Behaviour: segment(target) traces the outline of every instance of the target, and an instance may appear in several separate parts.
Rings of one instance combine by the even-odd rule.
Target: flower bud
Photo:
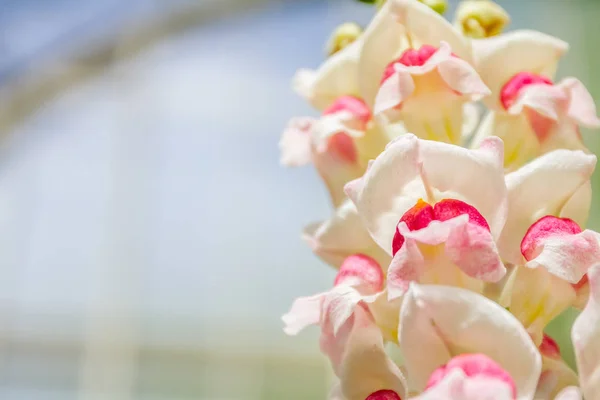
[[[460,28],[465,36],[478,39],[495,36],[501,33],[506,26],[510,23],[510,17],[504,9],[494,2],[490,0],[466,0],[461,2],[456,13],[456,23]]]
[[[340,25],[334,30],[329,39],[326,45],[326,50],[328,57],[336,53],[344,48],[353,42],[361,35],[363,30],[361,26],[356,23],[352,22],[347,22]]]
[[[440,14],[444,14],[446,10],[448,5],[447,0],[418,0],[422,3],[423,3],[428,6],[435,11]]]

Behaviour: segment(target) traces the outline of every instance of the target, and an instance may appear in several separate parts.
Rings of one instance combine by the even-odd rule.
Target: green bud
[[[419,0],[419,1],[428,6],[438,13],[440,14],[444,14],[446,10],[448,5],[447,0]]]
[[[335,28],[327,42],[325,50],[328,56],[330,56],[336,53],[346,47],[353,42],[362,34],[363,30],[361,26],[356,23],[352,22],[347,22],[342,24]]]
[[[456,24],[462,31],[465,36],[472,38],[483,38],[495,36],[501,33],[510,22],[510,17],[504,9],[494,2],[490,0],[465,0],[459,4],[456,14]]]

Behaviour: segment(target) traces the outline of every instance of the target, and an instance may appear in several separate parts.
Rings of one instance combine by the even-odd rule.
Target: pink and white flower
[[[428,45],[424,45],[418,49],[408,49],[397,59],[391,62],[385,69],[375,102],[374,111],[375,115],[385,115],[391,122],[402,121],[407,130],[422,138],[460,144],[464,122],[464,105],[482,98],[491,93],[470,64],[454,55],[449,45],[442,41],[438,48]],[[436,109],[435,114],[430,111]]]
[[[535,392],[541,369],[541,356],[525,329],[511,314],[496,303],[480,295],[461,288],[429,285],[420,285],[412,283],[403,301],[400,319],[399,342],[403,352],[408,381],[416,391],[432,390],[443,382],[455,370],[461,371],[466,376],[458,375],[459,385],[465,397],[443,397],[451,393],[441,392],[439,399],[476,399],[480,398],[501,399],[530,399]],[[487,386],[495,389],[492,393],[504,395],[499,397],[476,397]],[[425,400],[437,398],[424,396]]]
[[[558,148],[575,149],[584,149],[578,126],[593,127],[600,127],[593,99],[583,84],[575,78],[566,78],[557,83],[552,82],[560,57],[569,49],[567,44],[555,38],[533,31],[517,31],[493,38],[474,41],[475,65],[482,79],[493,92],[485,101],[491,111],[482,124],[475,142],[490,135],[500,136],[505,142],[506,150],[506,166],[511,170],[536,156]]]
[[[388,272],[388,288],[390,299],[401,296],[411,281],[460,285],[479,291],[483,290],[483,281],[496,282],[504,276],[505,269],[496,249],[495,240],[500,234],[506,218],[507,202],[502,163],[502,142],[493,138],[487,139],[478,150],[469,150],[447,144],[418,139],[413,135],[405,135],[390,143],[386,149],[371,165],[363,177],[346,185],[346,192],[355,205],[372,237],[385,251],[394,256]]]
[[[368,161],[382,151],[389,139],[385,130],[373,121],[368,107],[361,99],[350,96],[344,96],[339,98],[324,111],[320,119],[308,118],[295,118],[290,121],[283,134],[280,143],[282,164],[290,166],[301,166],[312,162],[323,179],[329,191],[334,206],[339,206],[345,198],[343,187],[347,182],[361,176],[366,169]]]
[[[384,275],[379,265],[375,260],[363,255],[355,255],[349,257],[343,262],[337,275],[332,289],[316,295],[297,299],[292,306],[290,312],[283,317],[286,334],[295,335],[309,325],[319,325],[321,329],[321,349],[329,358],[336,374],[340,380],[339,387],[334,392],[338,398],[350,400],[357,399],[364,399],[372,393],[382,390],[390,390],[405,398],[405,382],[401,371],[385,353],[383,337],[369,306],[377,301],[377,294],[383,289]]]

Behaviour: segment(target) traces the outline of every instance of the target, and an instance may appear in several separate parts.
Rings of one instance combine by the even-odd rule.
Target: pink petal
[[[580,227],[573,220],[551,216],[545,216],[531,226],[522,241],[521,250],[527,262],[526,267],[531,268],[545,267],[552,274],[573,284],[579,282],[590,267],[600,261],[600,252],[599,235],[593,231],[587,230],[582,232]]]
[[[595,103],[593,98],[582,82],[574,78],[566,78],[558,84],[567,92],[570,101],[569,104],[568,115],[580,124],[592,128],[596,128],[600,127],[600,120],[597,115]]]
[[[521,265],[522,259],[520,244],[528,229],[541,215],[560,215],[565,202],[573,196],[583,185],[587,185],[596,165],[596,156],[588,155],[580,151],[556,150],[538,158],[516,171],[506,175],[506,184],[508,189],[509,213],[507,221],[498,243],[498,247],[504,260],[517,265]],[[583,201],[577,201],[582,206]],[[544,202],[539,201],[544,198]]]
[[[282,319],[285,325],[284,332],[289,335],[296,335],[307,326],[316,325],[320,322],[322,305],[323,300],[326,293],[320,293],[316,295],[307,297],[301,297],[295,300],[289,312],[282,317]]]

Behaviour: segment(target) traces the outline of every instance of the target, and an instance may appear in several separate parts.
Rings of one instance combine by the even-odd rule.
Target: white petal
[[[418,191],[411,197],[407,195],[399,198],[398,193],[402,194],[406,187],[414,181],[419,175],[418,161],[419,155],[419,143],[416,137],[412,135],[404,135],[390,143],[386,149],[371,165],[363,177],[347,184],[345,188],[346,192],[355,205],[366,226],[376,243],[391,255],[391,245],[396,226],[402,214],[416,203],[418,199],[424,195],[424,190]]]
[[[511,375],[515,382],[519,399],[530,399],[534,393],[541,369],[541,357],[536,347],[522,325],[504,308],[482,296],[466,290],[452,287],[420,285],[413,284],[406,295],[401,310],[399,340],[406,362],[409,379],[422,389],[433,371],[450,360],[453,355],[468,353],[481,353],[495,361]]]
[[[496,136],[503,140],[504,146],[504,165],[507,170],[512,171],[523,165],[535,157],[540,153],[540,146],[538,140],[525,115],[511,115],[506,113],[490,111],[484,118],[477,131],[471,143],[471,147],[477,147],[486,138],[492,136]]]
[[[520,266],[522,260],[520,249],[520,243],[529,227],[542,216],[560,214],[564,205],[582,186],[587,184],[595,167],[596,157],[579,151],[557,150],[540,157],[516,171],[506,175],[506,184],[508,188],[509,216],[497,246],[504,260]]]
[[[447,198],[457,198],[476,208],[487,221],[494,237],[498,236],[505,222],[507,210],[506,193],[506,187],[504,182],[503,159],[503,143],[497,138],[489,138],[483,142],[477,150],[468,150],[458,146],[437,142],[423,141],[420,149],[423,168],[431,186],[440,192],[435,196],[440,200]]]
[[[324,109],[330,105],[339,97],[345,95],[359,95],[358,80],[358,61],[362,44],[361,37],[330,57],[315,71],[303,69],[298,71],[293,80],[292,86],[297,93],[308,100],[313,106],[320,110]]]
[[[600,265],[596,265],[588,271],[588,276],[590,284],[590,294],[587,305],[581,314],[577,318],[574,323],[571,336],[575,351],[578,371],[579,371],[580,383],[583,394],[586,399],[595,399],[600,398]]]
[[[358,69],[360,77],[360,85],[361,95],[365,102],[371,106],[375,105],[375,100],[386,66],[397,57],[399,57],[401,52],[408,47],[406,40],[406,32],[404,26],[398,23],[390,12],[390,5],[388,1],[382,7],[361,36],[364,44],[360,56]]]
[[[284,332],[289,335],[295,335],[308,326],[319,324],[321,317],[322,303],[326,293],[320,293],[316,295],[307,297],[301,297],[295,300],[289,312],[282,317],[282,319],[285,325]]]
[[[447,42],[457,56],[468,62],[472,60],[472,55],[470,42],[449,22],[442,16],[426,5],[416,0],[388,0],[391,4],[391,12],[397,19],[400,24],[404,25],[407,31],[418,44],[428,44],[434,46],[438,46],[443,41]]]
[[[391,259],[389,255],[384,251],[373,241],[356,210],[356,208],[352,202],[346,199],[330,219],[322,223],[308,226],[303,233],[303,238],[309,245],[315,254],[322,258],[326,262],[338,268],[345,258],[354,254],[365,254],[377,260],[381,266],[388,266]]]
[[[404,377],[399,369],[387,355],[379,329],[366,309],[357,307],[353,320],[349,321],[348,332],[341,332],[340,339],[344,341],[343,346],[343,352],[338,370],[342,395],[348,400],[363,400],[374,392],[385,389],[395,391],[402,398],[406,397],[406,385]]]
[[[569,106],[568,115],[579,123],[587,127],[594,128],[600,127],[600,120],[597,115],[595,103],[593,98],[582,82],[574,78],[566,78],[559,83],[558,86],[567,92],[569,97]]]
[[[541,343],[543,336],[543,331],[549,322],[572,305],[575,300],[575,291],[571,284],[551,274],[543,268],[531,269],[523,267],[517,267],[517,274],[513,283],[510,305],[510,311],[525,327],[536,343]]]
[[[581,227],[585,227],[587,224],[592,198],[592,186],[590,181],[585,183],[575,192],[561,209],[559,217],[572,219],[574,221]]]

